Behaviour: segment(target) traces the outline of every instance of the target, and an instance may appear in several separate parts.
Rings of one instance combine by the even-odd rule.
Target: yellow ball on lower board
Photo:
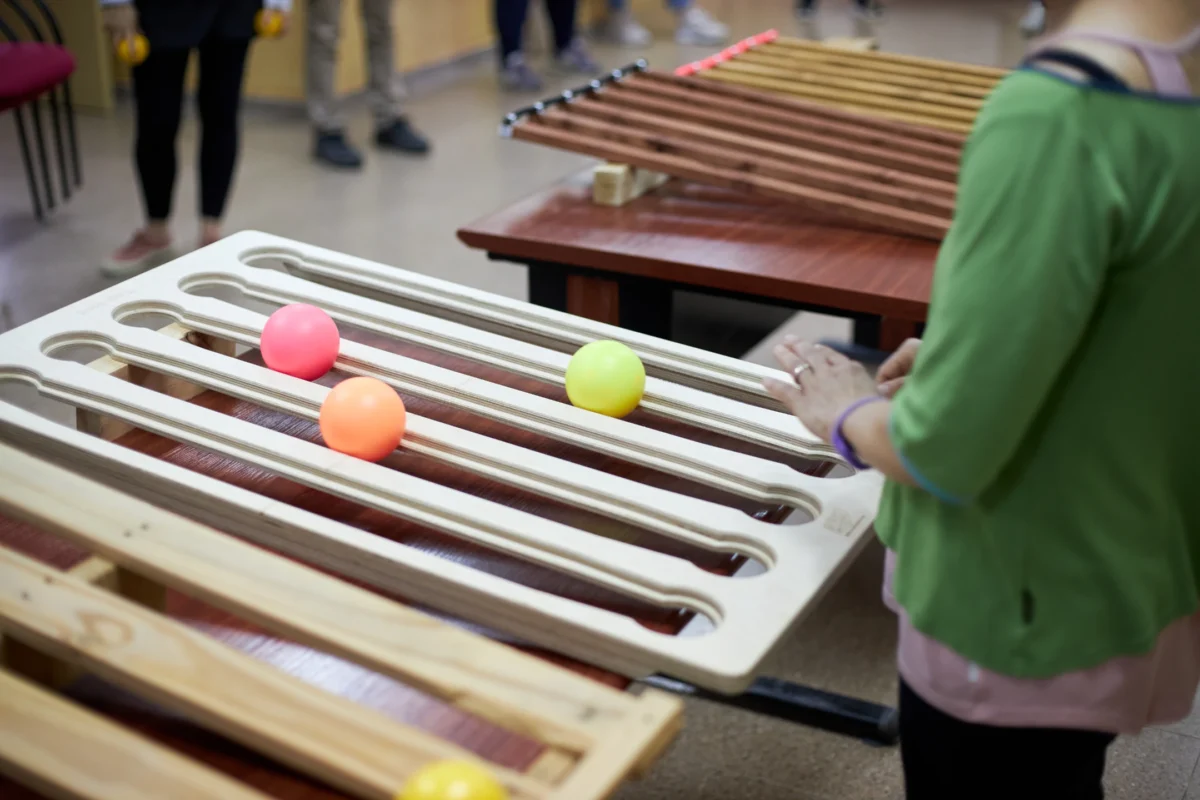
[[[638,406],[644,393],[646,373],[641,360],[631,348],[617,341],[598,341],[586,345],[576,352],[568,366],[565,377],[567,396],[575,406],[608,416],[620,418],[629,414]]]
[[[396,796],[396,800],[509,800],[509,793],[487,770],[471,762],[459,761],[442,761],[430,765],[415,773]]]

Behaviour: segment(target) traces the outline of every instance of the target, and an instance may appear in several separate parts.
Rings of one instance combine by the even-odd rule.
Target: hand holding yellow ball
[[[396,800],[510,800],[506,789],[482,767],[466,761],[442,761],[430,765],[416,773],[396,796]]]
[[[147,38],[140,33],[120,39],[116,44],[116,55],[122,62],[131,66],[136,66],[144,62],[149,53],[149,46]]]
[[[285,32],[286,18],[284,12],[274,9],[262,9],[255,15],[255,29],[259,36],[266,38],[277,38]]]
[[[570,361],[565,376],[566,390],[571,403],[578,407],[618,419],[627,415],[637,408],[644,393],[646,374],[641,360],[631,348],[617,341],[597,341],[580,348]]]

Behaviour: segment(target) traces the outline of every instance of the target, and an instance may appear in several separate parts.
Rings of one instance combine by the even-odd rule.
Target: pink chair
[[[39,221],[45,217],[25,124],[25,107],[29,108],[45,193],[45,209],[56,207],[52,175],[47,157],[41,121],[41,98],[45,99],[49,107],[57,148],[58,168],[64,200],[70,198],[72,182],[77,188],[82,182],[73,111],[68,81],[76,66],[75,59],[64,46],[57,22],[41,0],[33,0],[33,5],[49,27],[54,41],[48,42],[30,12],[16,0],[4,0],[27,29],[33,41],[22,41],[11,27],[0,20],[0,34],[8,41],[0,42],[0,113],[13,110],[35,216]],[[57,94],[62,91],[72,169],[69,177]]]

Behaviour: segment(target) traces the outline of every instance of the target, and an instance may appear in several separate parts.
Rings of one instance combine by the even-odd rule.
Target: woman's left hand
[[[770,379],[764,382],[765,387],[772,396],[787,407],[811,432],[827,442],[831,440],[834,425],[839,415],[853,403],[863,398],[880,395],[876,384],[861,363],[852,360],[828,347],[801,341],[793,337],[788,337],[774,349],[774,354],[784,370],[794,377],[792,383]]]

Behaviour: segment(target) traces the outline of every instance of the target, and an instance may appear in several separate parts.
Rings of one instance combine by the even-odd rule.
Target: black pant
[[[963,798],[980,800],[1102,800],[1106,750],[1116,737],[1110,734],[1069,729],[1003,728],[964,722],[938,711],[901,682],[900,703],[901,742],[907,800],[941,800]]]
[[[500,42],[500,56],[503,62],[510,54],[523,50],[523,32],[528,12],[529,0],[494,0],[495,23]],[[555,52],[560,52],[567,47],[575,36],[578,0],[546,0],[546,5],[553,31]]]
[[[796,8],[803,10],[812,10],[817,6],[818,0],[796,0]],[[866,9],[870,8],[873,0],[855,0],[856,4],[861,8]]]
[[[133,70],[137,120],[135,155],[146,216],[151,222],[169,219],[177,170],[176,141],[181,117],[185,76],[190,49],[152,49],[147,59]],[[239,148],[239,114],[245,63],[250,39],[212,39],[202,41],[199,47],[199,81],[197,103],[201,128],[199,155],[200,210],[203,217],[216,219],[222,216],[231,184]]]

